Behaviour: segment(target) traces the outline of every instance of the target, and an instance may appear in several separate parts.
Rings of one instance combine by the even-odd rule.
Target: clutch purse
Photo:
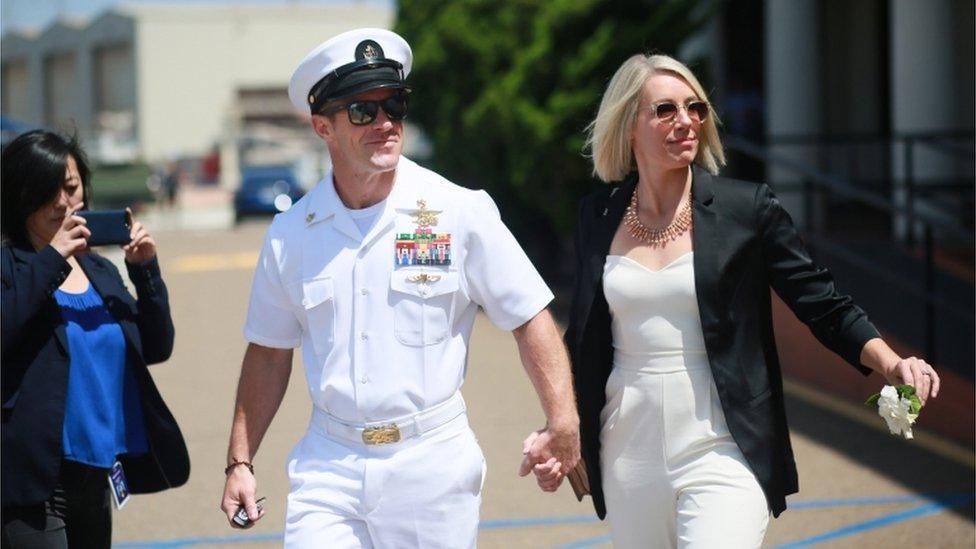
[[[567,477],[576,497],[578,501],[582,501],[583,496],[590,494],[590,488],[586,465],[582,457],[576,465],[574,469],[567,474]]]

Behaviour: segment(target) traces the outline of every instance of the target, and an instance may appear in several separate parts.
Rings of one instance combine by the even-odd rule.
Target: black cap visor
[[[410,90],[403,81],[400,63],[392,60],[383,60],[378,63],[374,61],[364,62],[360,61],[340,68],[325,77],[312,87],[310,94],[310,109],[313,114],[319,112],[323,106],[328,102],[377,89],[392,88]]]
[[[334,84],[323,101],[331,101],[344,98],[376,89],[395,88],[403,89],[407,87],[403,81],[399,71],[391,67],[379,67],[372,69],[362,69],[349,74]]]

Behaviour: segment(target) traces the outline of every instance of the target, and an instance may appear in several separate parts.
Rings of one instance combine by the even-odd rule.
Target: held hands
[[[263,509],[259,511],[256,502],[256,477],[245,467],[238,466],[233,468],[229,473],[225,484],[225,488],[220,508],[226,515],[232,528],[242,528],[234,522],[233,518],[239,507],[243,505],[251,522],[245,528],[249,528],[266,513]]]
[[[125,261],[136,265],[144,263],[154,258],[156,254],[156,244],[153,238],[141,223],[132,219],[130,234],[131,241],[127,244],[120,247],[125,253]],[[130,208],[125,208],[131,219],[132,213]]]
[[[87,249],[87,240],[91,234],[90,230],[86,226],[86,220],[79,216],[73,215],[84,206],[83,202],[72,208],[67,211],[59,229],[51,239],[50,244],[62,257],[66,259],[74,255]]]
[[[523,443],[523,459],[519,471],[519,476],[526,476],[531,470],[536,476],[537,483],[542,490],[548,492],[555,492],[561,484],[567,473],[573,470],[580,458],[580,443],[578,427],[564,430],[558,430],[549,427],[530,433]]]
[[[539,436],[540,430],[530,434],[523,443],[523,451],[524,457],[519,472],[520,476],[524,476],[528,474],[529,467],[535,475],[538,486],[545,492],[555,492],[560,486],[565,476],[566,471],[563,468],[561,463],[557,461],[555,457],[551,457],[545,462],[532,465],[529,462],[528,450]]]

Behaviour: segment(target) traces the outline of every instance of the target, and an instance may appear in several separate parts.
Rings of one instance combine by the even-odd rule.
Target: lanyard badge
[[[130,493],[124,471],[120,462],[116,461],[110,470],[108,476],[109,483],[112,489],[112,495],[117,509],[121,509],[129,499]]]

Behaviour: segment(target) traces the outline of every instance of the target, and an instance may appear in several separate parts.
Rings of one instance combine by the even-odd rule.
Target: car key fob
[[[242,504],[238,509],[233,518],[233,522],[244,529],[251,524],[251,522],[244,506]],[[263,510],[263,503],[266,498],[262,497],[255,502],[259,513]]]

